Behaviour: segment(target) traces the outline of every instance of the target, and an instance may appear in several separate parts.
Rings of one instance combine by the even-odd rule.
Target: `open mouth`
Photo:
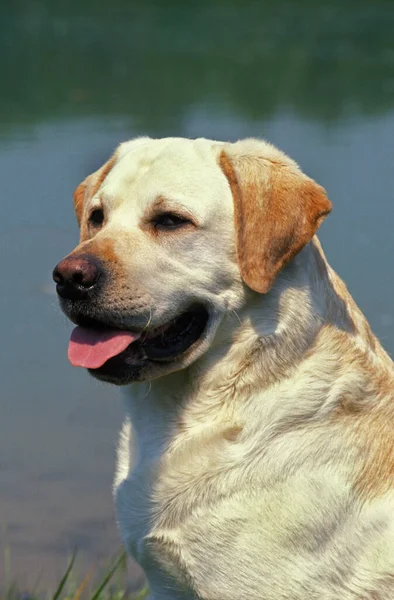
[[[86,368],[92,371],[112,371],[122,366],[122,371],[126,365],[133,366],[149,361],[160,362],[172,361],[182,356],[196,344],[205,331],[209,316],[207,310],[199,305],[191,308],[176,318],[159,327],[136,332],[106,327],[104,323],[93,319],[81,318],[71,337],[68,354],[70,362],[75,366]]]

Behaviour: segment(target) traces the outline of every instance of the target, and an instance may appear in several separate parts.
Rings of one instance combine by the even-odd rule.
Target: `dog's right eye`
[[[104,221],[104,211],[101,209],[96,209],[91,212],[89,219],[89,223],[94,227],[98,227],[102,225]]]
[[[153,221],[153,224],[156,230],[160,231],[173,230],[178,229],[186,225],[190,224],[190,220],[184,217],[170,212],[166,212],[156,216]]]

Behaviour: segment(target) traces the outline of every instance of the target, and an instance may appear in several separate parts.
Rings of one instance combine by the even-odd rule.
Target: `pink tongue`
[[[96,369],[100,367],[111,358],[117,355],[127,348],[131,343],[139,338],[140,334],[117,330],[95,330],[77,326],[72,332],[68,350],[68,358],[72,365],[92,369]]]

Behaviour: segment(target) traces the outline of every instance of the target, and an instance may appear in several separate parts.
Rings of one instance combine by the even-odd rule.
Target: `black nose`
[[[70,256],[63,259],[55,268],[53,272],[53,278],[56,283],[57,293],[63,298],[74,300],[85,298],[96,286],[102,274],[102,269],[97,259],[89,256]]]

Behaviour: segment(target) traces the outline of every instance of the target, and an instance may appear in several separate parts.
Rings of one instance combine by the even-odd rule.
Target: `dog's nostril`
[[[91,260],[85,259],[81,259],[75,267],[75,269],[72,275],[72,282],[77,285],[82,286],[86,288],[92,287],[97,282],[101,275],[101,271],[96,263]]]
[[[77,284],[82,285],[84,285],[85,284],[84,279],[84,273],[81,271],[77,271],[73,273],[72,277],[72,281]],[[88,281],[89,286],[90,284],[90,282]],[[87,278],[88,279],[89,281],[89,278]]]
[[[62,284],[64,280],[63,277],[57,267],[53,270],[53,272],[52,277],[53,275],[53,280],[58,284]]]

